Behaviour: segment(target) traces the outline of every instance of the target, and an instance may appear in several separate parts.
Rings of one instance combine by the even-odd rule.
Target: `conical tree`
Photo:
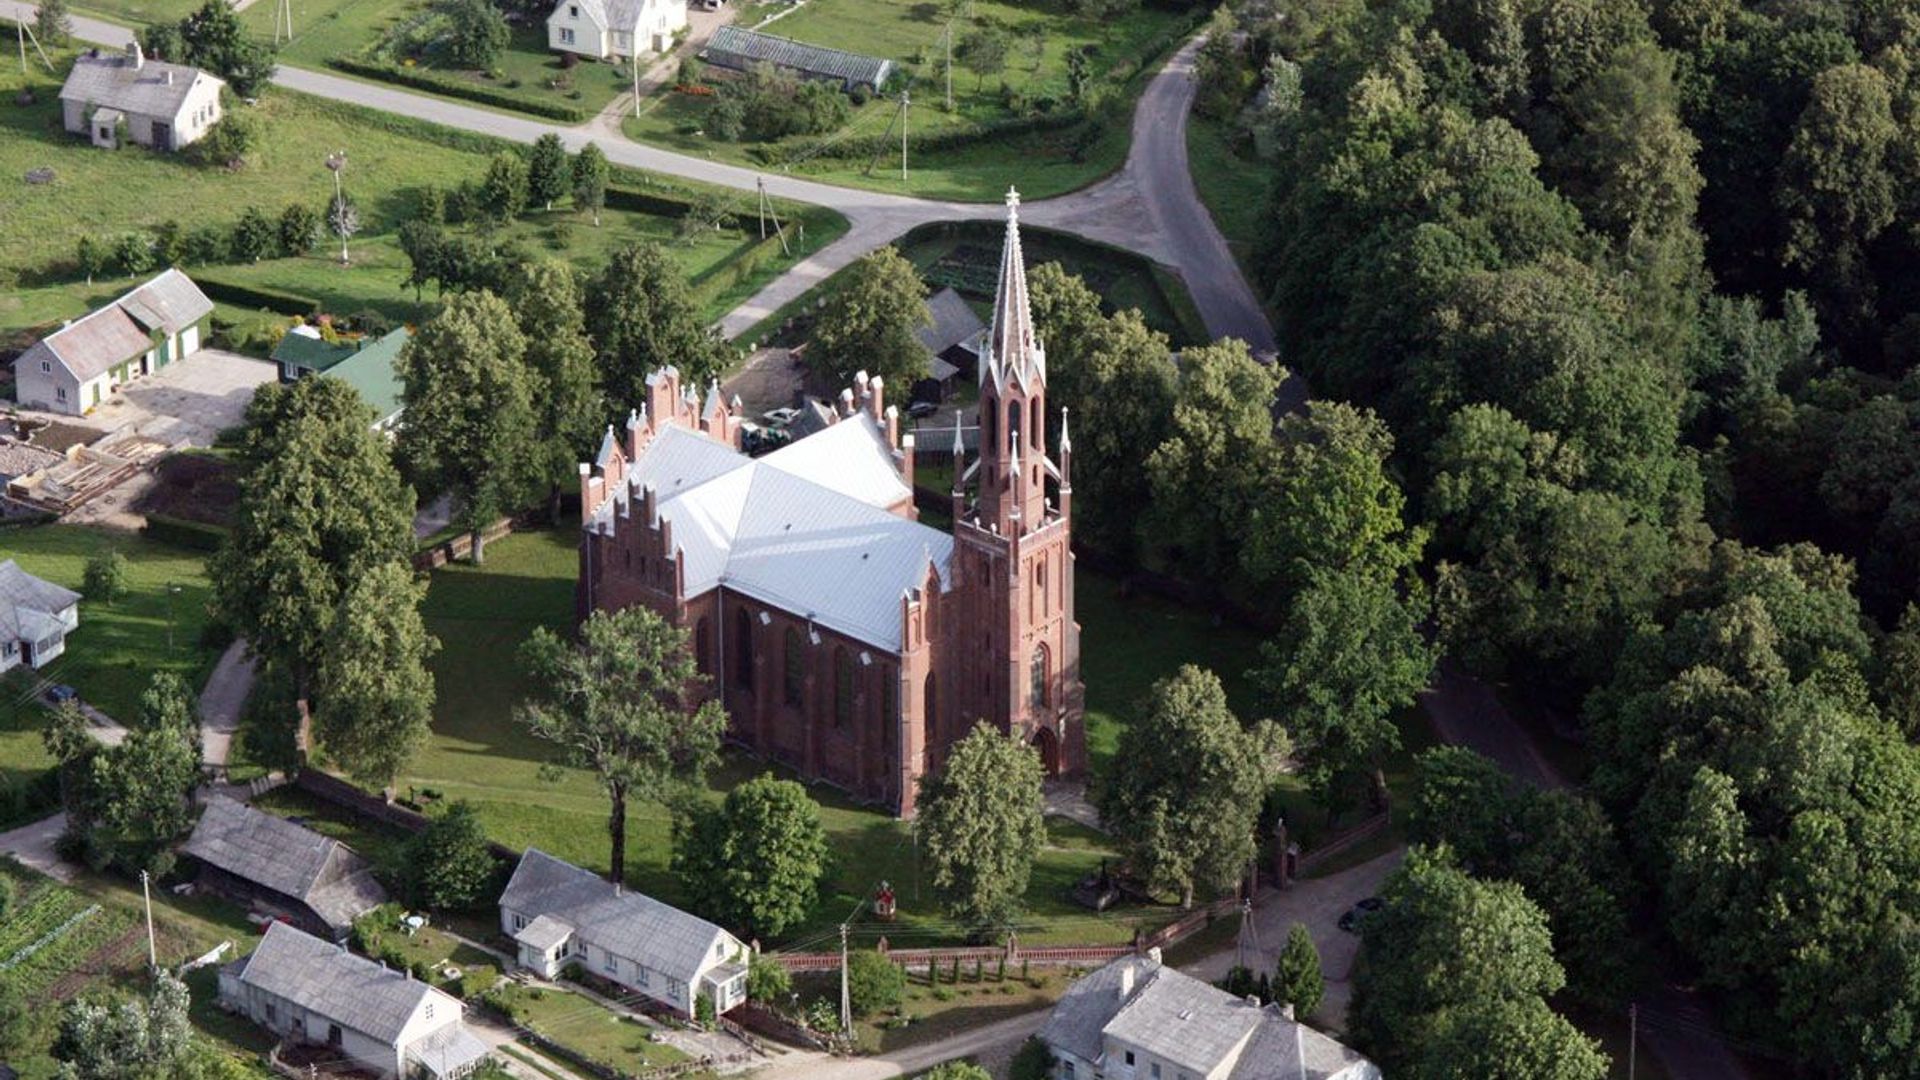
[[[1303,1018],[1316,1011],[1324,996],[1324,979],[1317,949],[1305,924],[1296,922],[1291,927],[1287,942],[1278,960],[1271,988],[1271,1001],[1293,1005],[1296,1017]]]

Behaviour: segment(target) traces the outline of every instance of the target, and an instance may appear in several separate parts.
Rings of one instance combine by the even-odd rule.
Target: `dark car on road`
[[[1363,923],[1384,906],[1384,901],[1377,897],[1369,897],[1359,901],[1339,918],[1337,925],[1343,931],[1350,933],[1358,933]]]

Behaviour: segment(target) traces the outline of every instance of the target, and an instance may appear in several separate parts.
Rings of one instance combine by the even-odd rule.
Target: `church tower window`
[[[797,707],[803,705],[805,670],[805,658],[800,633],[789,626],[784,635],[783,700],[786,705]]]

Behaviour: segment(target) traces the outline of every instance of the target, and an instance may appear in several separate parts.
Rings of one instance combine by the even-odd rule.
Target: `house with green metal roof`
[[[309,375],[323,373],[358,352],[367,339],[339,339],[329,342],[314,326],[303,324],[289,330],[271,352],[270,359],[279,367],[280,382],[290,383]]]
[[[355,351],[321,373],[326,377],[336,378],[351,384],[376,413],[375,430],[390,431],[397,425],[403,409],[402,395],[403,389],[397,363],[400,352],[411,336],[404,326],[376,339],[368,339]]]

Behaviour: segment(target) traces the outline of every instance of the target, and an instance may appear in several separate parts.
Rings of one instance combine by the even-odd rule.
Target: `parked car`
[[[908,408],[908,416],[918,419],[932,416],[940,410],[940,405],[935,401],[914,401]]]
[[[76,689],[69,685],[63,684],[56,684],[46,690],[46,698],[51,703],[57,705],[76,700],[78,696]]]
[[[1350,933],[1358,933],[1361,926],[1365,921],[1384,906],[1384,901],[1377,897],[1369,897],[1359,901],[1339,918],[1337,926],[1343,931]]]
[[[783,428],[791,424],[800,414],[800,409],[789,407],[783,407],[770,410],[762,414],[762,420],[771,428]]]

